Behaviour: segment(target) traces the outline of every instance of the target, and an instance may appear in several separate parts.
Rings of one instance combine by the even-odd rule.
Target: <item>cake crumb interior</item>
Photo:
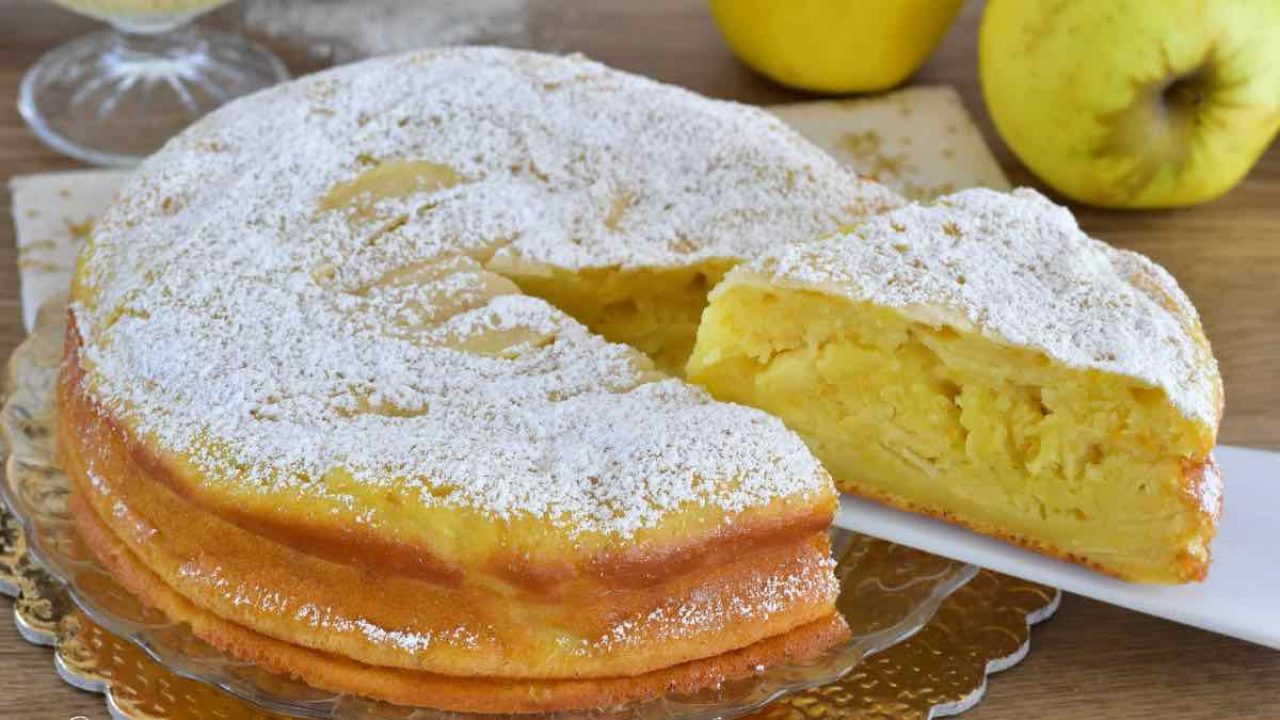
[[[706,314],[688,375],[718,398],[760,408],[778,417],[802,436],[843,490],[900,501],[948,515],[977,528],[1060,548],[1080,558],[1117,568],[1136,579],[1167,582],[1174,552],[1205,552],[1187,541],[1201,530],[1189,525],[1179,465],[1207,441],[1200,426],[1177,413],[1158,390],[1116,374],[1069,368],[1035,350],[1001,345],[975,334],[915,322],[896,311],[808,290],[738,284],[719,295]]]

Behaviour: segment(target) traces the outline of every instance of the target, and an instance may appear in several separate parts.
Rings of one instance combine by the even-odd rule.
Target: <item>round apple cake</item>
[[[454,711],[521,712],[609,706],[673,691],[695,691],[785,660],[810,657],[845,637],[825,538],[837,499],[830,478],[797,436],[762,411],[720,402],[676,377],[691,349],[708,290],[733,266],[774,246],[833,233],[901,202],[893,193],[852,173],[760,110],[705,98],[584,60],[497,49],[460,48],[377,59],[301,79],[230,104],[195,124],[140,167],[94,230],[75,273],[59,399],[59,439],[80,531],[129,589],[225,651],[321,687]]]

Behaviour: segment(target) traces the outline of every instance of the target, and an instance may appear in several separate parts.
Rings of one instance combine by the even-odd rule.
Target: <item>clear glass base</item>
[[[50,51],[27,72],[19,89],[18,107],[26,123],[43,142],[60,152],[93,165],[133,166],[199,117],[230,100],[288,79],[287,70],[277,57],[236,35],[188,25],[162,34],[134,34],[111,29],[84,36]]]

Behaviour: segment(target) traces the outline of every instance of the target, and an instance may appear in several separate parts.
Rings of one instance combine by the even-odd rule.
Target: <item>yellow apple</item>
[[[840,93],[883,90],[901,83],[923,63],[950,25],[963,0],[710,0],[711,15],[734,53],[751,68],[784,85],[817,92]]]
[[[983,94],[997,130],[1015,154],[1042,180],[1069,198],[1094,205],[1121,208],[1182,207],[1215,198],[1236,185],[1271,142],[1280,126],[1280,0],[989,0],[979,35],[979,62]]]

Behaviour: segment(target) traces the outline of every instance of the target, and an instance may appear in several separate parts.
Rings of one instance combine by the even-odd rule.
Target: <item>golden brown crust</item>
[[[316,687],[368,696],[397,704],[425,706],[464,712],[526,713],[607,707],[672,693],[691,693],[755,673],[758,667],[811,658],[848,636],[848,628],[839,616],[833,613],[780,635],[734,651],[637,676],[595,679],[555,680],[519,680],[478,677],[462,678],[401,669],[372,666],[276,640],[225,620],[195,606],[158,579],[113,534],[79,494],[73,494],[70,503],[79,530],[99,558],[132,593],[176,621],[188,623],[195,634],[233,656],[254,662],[270,671],[295,677]]]

